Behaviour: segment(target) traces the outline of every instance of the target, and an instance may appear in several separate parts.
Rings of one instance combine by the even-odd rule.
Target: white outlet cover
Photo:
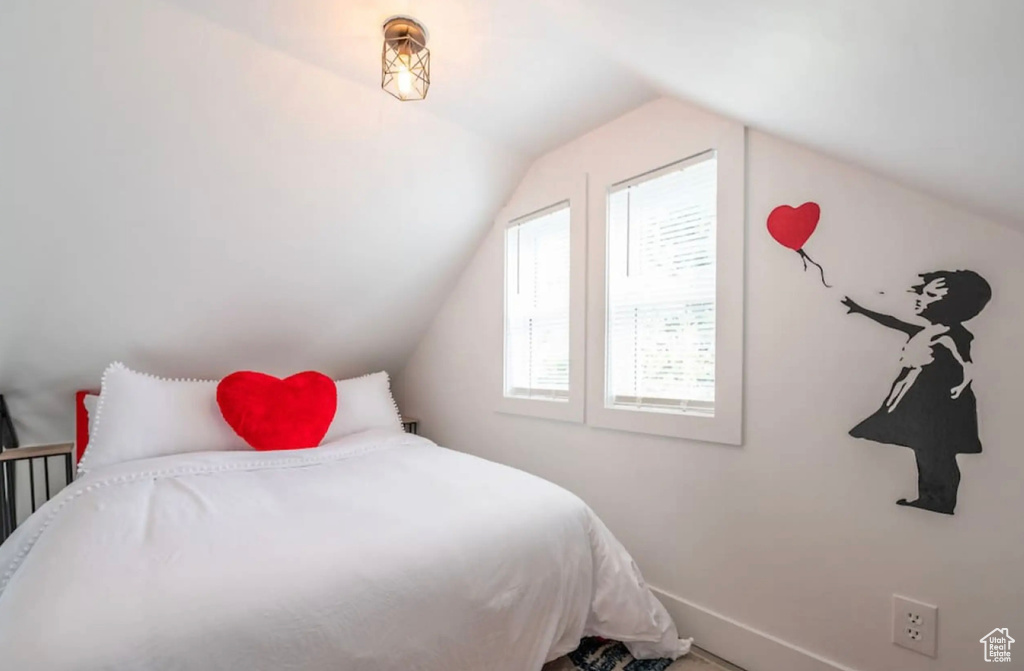
[[[894,644],[933,658],[936,657],[938,607],[894,594],[892,601],[892,640]]]

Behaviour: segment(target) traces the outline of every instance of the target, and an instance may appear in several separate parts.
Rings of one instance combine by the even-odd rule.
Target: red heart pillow
[[[327,432],[337,411],[337,388],[335,383],[325,375],[313,371],[299,373],[283,379],[256,372],[240,371],[225,377],[217,386],[217,401],[224,418],[234,431],[256,450],[283,450],[317,447]]]

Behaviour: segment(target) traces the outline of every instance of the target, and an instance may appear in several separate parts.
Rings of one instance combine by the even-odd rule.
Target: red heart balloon
[[[224,418],[234,431],[256,450],[281,450],[317,447],[329,428],[337,410],[337,386],[330,378],[320,373],[310,371],[296,374],[284,379],[256,372],[240,371],[225,377],[217,386],[217,402]]]
[[[784,246],[794,250],[800,250],[816,229],[820,216],[820,208],[818,204],[813,202],[808,202],[796,208],[784,205],[775,208],[768,216],[767,225],[768,230],[774,239]]]

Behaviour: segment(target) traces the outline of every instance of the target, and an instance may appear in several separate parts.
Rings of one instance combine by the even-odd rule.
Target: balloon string
[[[809,257],[802,248],[797,250],[802,259],[805,271],[807,270],[808,262],[812,264],[818,268],[820,273],[822,284],[827,288],[833,288],[825,281],[824,272],[822,266]]]

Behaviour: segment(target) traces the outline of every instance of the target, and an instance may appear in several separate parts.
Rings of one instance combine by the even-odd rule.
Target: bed
[[[387,670],[404,671],[539,670],[544,663],[573,650],[585,634],[624,641],[636,657],[678,657],[690,647],[647,587],[628,553],[580,498],[530,474],[437,446],[423,437],[370,429],[309,449],[281,452],[203,451],[132,460],[88,471],[38,510],[0,548],[0,655],[5,669],[44,671],[143,670]]]

